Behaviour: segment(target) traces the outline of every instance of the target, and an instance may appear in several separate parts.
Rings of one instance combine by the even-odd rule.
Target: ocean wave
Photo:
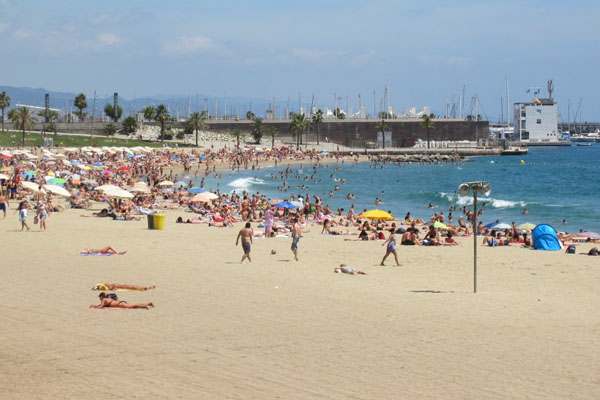
[[[227,184],[230,186],[236,188],[248,188],[253,185],[260,185],[264,184],[264,181],[260,179],[256,178],[249,177],[247,178],[239,178]]]
[[[514,208],[518,207],[521,208],[529,206],[538,203],[530,203],[522,201],[514,201],[499,199],[488,197],[478,197],[478,204],[486,203],[491,206],[495,208]],[[465,206],[473,204],[473,196],[461,196],[457,194],[451,193],[446,193],[442,192],[438,194],[440,199],[444,199],[453,204],[460,206]]]

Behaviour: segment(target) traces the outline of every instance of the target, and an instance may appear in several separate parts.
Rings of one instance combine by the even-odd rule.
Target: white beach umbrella
[[[103,191],[105,195],[118,198],[125,199],[130,199],[134,197],[135,196],[131,193],[125,190],[115,186],[114,185],[112,189],[108,189]]]
[[[34,182],[26,181],[21,181],[20,183],[22,187],[28,190],[32,190],[35,191],[39,190],[40,186],[40,185]],[[52,178],[54,178],[53,176]]]
[[[117,186],[109,184],[104,184],[106,185],[102,185],[95,188],[94,190],[104,191],[109,190],[113,190],[111,189],[117,187]]]
[[[0,180],[6,180],[10,179],[9,176],[8,176],[4,174],[0,174]]]
[[[49,192],[59,196],[66,197],[70,197],[71,195],[67,190],[62,187],[55,185],[50,184],[44,186],[44,189]]]

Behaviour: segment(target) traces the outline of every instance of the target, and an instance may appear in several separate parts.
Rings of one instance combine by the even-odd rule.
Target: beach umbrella
[[[71,195],[67,190],[62,187],[56,185],[48,184],[50,185],[45,185],[44,188],[45,190],[56,195],[66,197],[70,197]]]
[[[214,194],[209,192],[204,192],[206,193],[202,193],[198,194],[191,198],[191,201],[196,202],[207,202],[218,198],[218,196]]]
[[[32,170],[28,170],[24,173],[29,175],[36,176],[37,174],[37,172]],[[49,172],[49,175],[53,175],[54,174],[53,172]]]
[[[174,186],[186,186],[187,184],[186,182],[182,181],[177,181],[179,182],[176,182],[175,181]]]
[[[107,190],[111,190],[111,188],[115,187],[115,185],[107,184],[93,188],[95,189],[94,190],[104,191]]]
[[[135,196],[131,193],[127,191],[116,186],[112,186],[112,188],[108,188],[102,191],[105,195],[117,198],[126,199],[130,199],[134,197]]]
[[[33,190],[35,191],[39,190],[40,186],[40,185],[34,182],[26,181],[21,181],[20,183],[22,187],[29,190]]]
[[[196,194],[203,193],[206,191],[202,188],[198,187],[193,187],[188,190],[188,193],[192,194]]]
[[[512,229],[512,226],[508,224],[504,223],[493,223],[485,226],[486,229],[493,230],[505,230]]]
[[[536,224],[530,223],[524,223],[518,226],[517,225],[517,229],[526,230],[533,230],[536,226]]]
[[[393,220],[394,218],[393,216],[382,210],[375,209],[367,211],[359,215],[359,217],[363,218],[381,220]]]
[[[74,165],[81,165],[81,162],[80,162],[76,160],[75,161],[71,161],[71,164]]]
[[[66,180],[62,178],[54,178],[48,181],[51,184],[62,184],[66,183]]]
[[[62,161],[64,165],[69,166],[71,165],[71,162],[65,159],[60,160]]]
[[[173,182],[166,180],[161,182],[157,185],[162,186],[172,186],[173,184]]]
[[[575,234],[575,236],[588,238],[592,240],[599,240],[600,238],[600,234],[596,233],[597,232],[586,231],[584,232],[582,232]]]
[[[293,209],[297,208],[295,205],[288,201],[284,201],[286,202],[281,202],[276,204],[275,206],[278,208],[284,208]]]
[[[270,199],[269,202],[274,205],[275,204],[282,202],[284,200],[278,199]]]
[[[0,180],[6,180],[10,179],[7,175],[3,174],[0,174]]]
[[[97,185],[97,181],[90,179],[84,179],[81,183],[88,185]]]
[[[122,166],[117,169],[120,171],[129,171],[129,167],[125,166]]]

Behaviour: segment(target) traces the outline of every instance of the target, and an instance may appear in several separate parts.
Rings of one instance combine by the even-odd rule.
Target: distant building
[[[556,141],[561,139],[558,128],[558,110],[557,105],[551,97],[546,99],[537,99],[533,102],[517,103],[514,104],[514,114],[515,128],[514,126],[515,139],[525,141]]]

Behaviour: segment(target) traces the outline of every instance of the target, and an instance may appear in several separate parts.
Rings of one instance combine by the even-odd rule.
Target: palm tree
[[[83,111],[88,106],[85,94],[81,93],[76,96],[76,97],[74,101],[74,106],[78,108],[80,110],[79,111],[75,113],[77,114],[81,122],[84,120],[85,114]]]
[[[289,127],[289,131],[293,131],[296,132],[296,145],[298,151],[299,147],[302,142],[301,136],[303,131],[306,127],[306,120],[303,113],[301,114],[295,114],[292,116],[292,120]]]
[[[270,147],[274,148],[274,141],[276,136],[278,136],[279,132],[277,128],[273,126],[272,126],[267,129],[267,133],[271,138],[272,142],[272,146]]]
[[[123,121],[122,125],[124,130],[128,133],[132,133],[136,131],[138,127],[138,124],[136,118],[132,116],[127,116]]]
[[[2,131],[4,131],[4,126],[5,108],[8,108],[10,105],[10,97],[6,94],[5,90],[0,93],[0,108],[2,111]]]
[[[246,116],[247,119],[250,120],[254,120],[256,116],[255,115],[252,111],[247,111]]]
[[[188,121],[189,126],[195,131],[195,144],[197,148],[199,144],[198,141],[198,134],[199,130],[205,130],[208,126],[206,122],[205,123],[206,118],[206,114],[204,112],[201,114],[195,111],[190,117]]]
[[[106,123],[103,129],[107,136],[111,136],[115,134],[117,130],[116,126],[115,125],[111,123]]]
[[[161,124],[161,142],[164,142],[164,138],[165,124],[170,118],[169,112],[166,106],[162,104],[160,104],[156,109],[155,120]]]
[[[323,121],[323,112],[321,109],[317,109],[315,113],[312,117],[312,123],[316,125],[317,137],[317,145],[319,145],[320,141],[320,131],[319,126]]]
[[[252,136],[255,140],[258,145],[264,133],[264,128],[263,119],[261,118],[256,118],[253,123],[251,129],[251,134]]]
[[[144,119],[149,120],[153,120],[156,113],[156,109],[152,106],[148,106],[143,109],[143,111]]]
[[[434,124],[430,115],[425,115],[423,116],[423,120],[421,123],[421,127],[425,128],[427,133],[426,140],[427,138],[427,147],[429,150],[430,146],[430,129],[434,129],[435,128],[435,124]]]
[[[25,146],[25,131],[33,129],[34,125],[33,115],[29,112],[29,108],[25,107],[21,107],[15,110],[10,110],[13,112],[9,112],[9,117],[11,120],[14,128],[22,131],[22,145]]]
[[[145,107],[143,111],[144,115],[144,119],[153,120],[160,123],[161,129],[160,134],[161,142],[164,142],[165,124],[170,118],[169,113],[165,105],[161,104],[155,108],[152,106]]]
[[[384,119],[380,119],[382,120],[376,124],[377,129],[382,132],[382,135],[383,149],[385,149],[385,132],[390,129],[389,128]]]
[[[236,140],[236,144],[238,151],[240,147],[240,138],[242,137],[242,133],[241,130],[237,129],[231,132],[231,134]]]

